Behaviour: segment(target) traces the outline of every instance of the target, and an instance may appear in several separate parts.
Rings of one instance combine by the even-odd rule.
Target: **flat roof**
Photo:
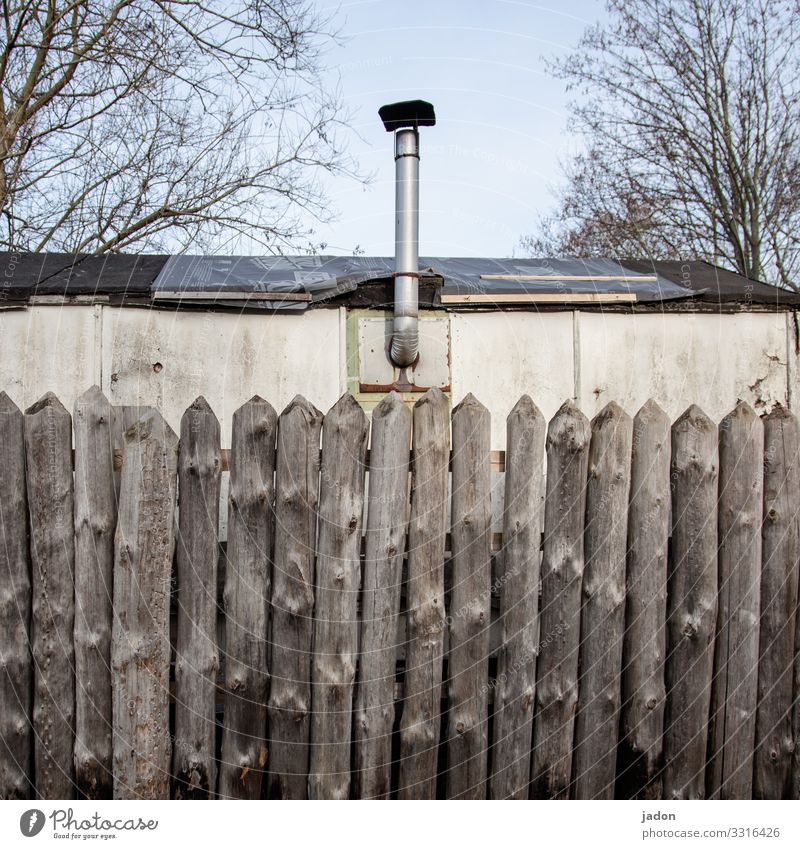
[[[306,255],[258,257],[126,254],[95,255],[0,253],[0,308],[38,303],[97,302],[166,308],[201,308],[298,312],[330,305],[391,309],[394,257]],[[674,261],[538,258],[458,258],[424,257],[420,259],[420,307],[430,309],[455,310],[552,309],[694,311],[698,310],[795,309],[800,305],[800,294],[759,282],[703,261]]]

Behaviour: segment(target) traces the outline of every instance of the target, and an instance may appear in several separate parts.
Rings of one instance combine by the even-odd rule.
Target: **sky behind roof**
[[[563,82],[546,74],[544,57],[569,53],[586,27],[605,16],[601,0],[568,0],[541,4],[519,0],[319,0],[323,9],[333,13],[345,42],[327,54],[332,76],[339,75],[343,98],[354,119],[350,150],[373,179],[368,187],[345,177],[326,180],[329,198],[339,214],[335,223],[315,225],[314,241],[327,243],[327,253],[351,254],[356,247],[368,255],[394,255],[394,169],[392,136],[384,130],[376,112],[382,104],[419,97],[435,104],[437,127],[421,129],[420,204],[420,254],[446,256],[510,256],[519,251],[519,238],[532,229],[536,215],[553,206],[550,188],[560,182],[559,162],[579,148],[566,132],[568,95]]]

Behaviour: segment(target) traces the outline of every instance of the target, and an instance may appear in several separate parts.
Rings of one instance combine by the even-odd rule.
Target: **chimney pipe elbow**
[[[413,365],[417,361],[419,344],[418,329],[418,320],[416,316],[399,316],[394,317],[390,354],[391,358],[394,364],[402,368]]]

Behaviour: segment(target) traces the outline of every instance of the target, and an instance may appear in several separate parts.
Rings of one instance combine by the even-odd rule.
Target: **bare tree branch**
[[[551,67],[577,97],[573,104],[571,126],[586,140],[585,151],[565,166],[565,185],[558,191],[556,213],[539,220],[537,232],[521,241],[532,253],[627,256],[645,254],[657,259],[703,258],[729,266],[751,278],[768,280],[796,289],[800,283],[800,131],[797,120],[800,90],[800,4],[797,0],[608,0],[609,24],[587,28],[575,52]]]
[[[322,51],[335,35],[307,0],[113,0],[99,3],[86,0],[1,0],[0,24],[4,37],[0,53],[0,245],[7,250],[121,251],[178,249],[189,244],[210,249],[231,233],[243,233],[269,247],[303,238],[300,211],[326,218],[328,210],[317,179],[323,172],[358,174],[339,140],[347,119],[337,91],[326,88],[321,75]]]

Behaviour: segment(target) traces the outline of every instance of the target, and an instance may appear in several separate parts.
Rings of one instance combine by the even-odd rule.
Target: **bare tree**
[[[567,166],[565,186],[557,193],[556,213],[539,221],[538,232],[522,241],[532,253],[629,256],[635,254],[663,258],[704,258],[730,267],[747,276],[797,288],[800,281],[800,6],[797,0],[607,0],[608,22],[587,29],[573,54],[554,63],[553,70],[579,98],[573,105],[571,126],[585,139],[584,151]]]
[[[305,0],[114,0],[105,3],[76,0],[1,0],[3,26],[0,61],[0,245],[7,250],[119,251],[132,247],[145,251],[181,247],[191,242],[208,247],[238,231],[268,244],[299,237],[301,209],[324,216],[325,207],[317,176],[323,171],[353,171],[337,137],[344,120],[336,91],[324,85],[321,68],[325,47],[332,37],[329,20],[321,19]]]

